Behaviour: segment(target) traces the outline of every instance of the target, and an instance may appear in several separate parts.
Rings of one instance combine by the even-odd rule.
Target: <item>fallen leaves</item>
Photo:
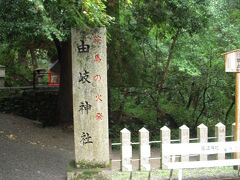
[[[13,134],[8,134],[10,135],[6,135],[8,139],[12,140],[16,140],[17,136]]]

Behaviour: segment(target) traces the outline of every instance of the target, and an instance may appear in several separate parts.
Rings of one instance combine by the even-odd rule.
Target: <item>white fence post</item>
[[[127,129],[125,128],[120,131],[121,135],[121,170],[124,171],[132,171],[132,163],[131,161],[132,157],[132,153],[131,136],[131,132]]]
[[[171,132],[169,128],[165,126],[161,128],[160,131],[160,135],[161,145],[164,144],[170,144],[171,134]],[[163,156],[162,150],[162,146],[161,149],[161,168],[163,168],[163,164],[167,162],[170,162],[170,157],[168,156]]]
[[[151,168],[150,163],[150,159],[149,161],[150,156],[150,152],[149,137],[149,131],[143,127],[139,130],[139,134],[140,150],[140,158],[139,169],[142,171],[150,171]]]
[[[182,126],[178,129],[180,129],[179,134],[180,139],[180,143],[189,143],[189,128],[185,125]],[[181,161],[184,162],[185,160],[185,162],[189,161],[189,155],[182,155],[181,157]]]
[[[216,141],[217,142],[225,142],[226,129],[225,125],[219,122],[219,123],[215,125],[215,137],[217,138]],[[217,155],[217,159],[220,160],[224,160],[225,158],[225,153],[218,153]]]
[[[207,143],[208,141],[208,127],[203,124],[200,124],[197,128],[197,134],[198,142],[203,143]],[[200,154],[199,156],[199,160],[202,161],[209,159],[207,158],[209,157],[205,154]]]

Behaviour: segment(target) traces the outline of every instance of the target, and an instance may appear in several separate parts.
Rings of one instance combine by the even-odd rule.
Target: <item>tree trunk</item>
[[[182,29],[177,29],[177,30],[173,37],[172,36],[172,41],[170,45],[168,53],[167,62],[164,68],[163,74],[162,78],[159,83],[158,86],[159,91],[162,91],[163,87],[164,84],[167,78],[168,73],[171,61],[172,61],[172,56],[173,58],[174,51],[178,37],[179,37],[181,30]]]
[[[31,70],[34,70],[38,68],[38,64],[35,52],[35,50],[30,48],[30,51],[32,63],[33,69]]]
[[[27,63],[28,65],[27,60],[27,49],[23,48],[24,49],[20,49],[18,52],[18,59],[21,65],[23,65],[27,67]]]
[[[71,44],[70,40],[69,40],[65,42],[60,42],[57,40],[55,40],[55,44],[57,48],[58,55],[61,69],[60,76],[60,83],[59,92],[58,105],[57,110],[58,108],[58,113],[57,115],[59,123],[64,126],[68,126],[72,124],[73,124],[73,111],[72,90],[72,70],[71,49]]]
[[[120,4],[119,0],[109,0],[107,3],[107,13],[111,16],[115,18],[115,23],[109,28],[108,29],[108,33],[112,35],[111,38],[108,42],[108,46],[107,50],[108,58],[109,69],[108,74],[109,74],[108,79],[109,79],[108,83],[110,87],[115,87],[124,86],[123,77],[123,66],[121,50],[121,35],[119,17],[119,8]]]
[[[206,108],[206,100],[205,102],[206,98],[206,94],[208,89],[208,87],[205,87],[203,94],[203,100],[202,101],[203,105],[202,103],[202,108],[195,122],[195,126],[193,127],[197,127],[199,122],[200,117],[201,117],[204,112]]]
[[[235,103],[235,97],[234,99],[233,97],[232,102],[229,107],[226,113],[224,122],[226,126],[227,124],[228,117]]]
[[[190,93],[188,100],[188,102],[186,106],[186,109],[189,109],[191,105],[193,98],[193,96],[194,92],[193,94],[194,90],[195,82],[192,82],[191,86]]]

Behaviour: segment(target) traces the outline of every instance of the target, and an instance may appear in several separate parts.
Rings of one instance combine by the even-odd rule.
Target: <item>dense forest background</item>
[[[108,30],[109,97],[110,131],[113,139],[122,127],[127,127],[136,133],[139,128],[143,126],[156,133],[164,124],[174,129],[184,124],[193,129],[202,122],[212,128],[216,123],[221,122],[229,127],[234,121],[234,112],[235,96],[234,92],[235,80],[233,73],[224,73],[224,62],[222,53],[239,48],[240,40],[239,34],[240,26],[240,4],[238,0],[126,0],[83,0],[8,0],[0,2],[0,64],[6,66],[6,86],[20,86],[32,84],[32,74],[33,70],[40,67],[47,68],[51,58],[56,54],[61,63],[62,75],[60,83],[67,86],[68,78],[62,78],[68,75],[67,66],[69,45],[70,29],[75,27],[85,29],[100,26],[106,26]],[[60,87],[61,97],[70,98],[65,87]]]

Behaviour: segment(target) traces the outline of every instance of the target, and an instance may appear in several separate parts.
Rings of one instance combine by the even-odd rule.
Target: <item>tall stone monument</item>
[[[96,28],[85,32],[80,30],[74,29],[72,31],[72,67],[73,89],[73,104],[74,126],[75,156],[75,158],[77,165],[82,162],[96,163],[105,164],[105,165],[109,164],[109,144],[108,121],[108,107],[107,84],[107,58],[106,52],[107,48],[106,41],[106,28]]]

